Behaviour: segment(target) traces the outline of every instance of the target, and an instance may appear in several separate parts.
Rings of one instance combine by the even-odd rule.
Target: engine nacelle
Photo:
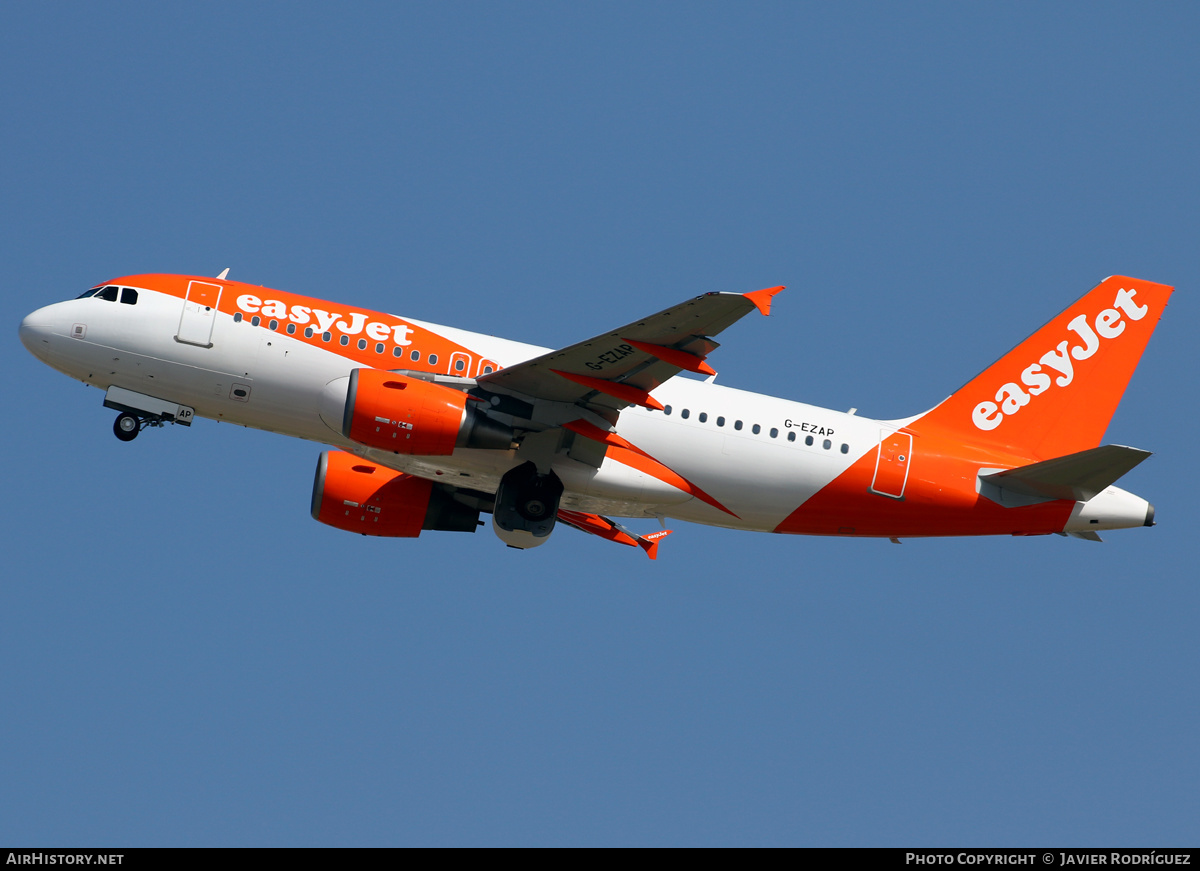
[[[323,391],[320,410],[321,417],[328,426],[358,443],[401,454],[445,456],[462,447],[506,450],[511,447],[513,431],[476,410],[464,392],[381,369],[354,369],[350,376],[330,382]]]
[[[428,480],[398,472],[341,451],[329,451],[321,454],[316,471],[310,513],[319,522],[347,531],[386,537],[417,537],[422,530],[474,531],[478,525],[479,511],[462,504]]]

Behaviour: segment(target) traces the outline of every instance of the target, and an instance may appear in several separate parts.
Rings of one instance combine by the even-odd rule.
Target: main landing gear
[[[557,475],[552,472],[541,476],[533,462],[528,462],[507,472],[502,478],[496,494],[493,516],[493,528],[499,538],[511,547],[522,549],[538,546],[546,541],[555,525],[559,503],[564,487]]]

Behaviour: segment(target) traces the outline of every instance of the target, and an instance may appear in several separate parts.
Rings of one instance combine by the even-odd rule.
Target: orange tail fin
[[[993,444],[1036,459],[1050,459],[1098,445],[1174,288],[1118,275],[1108,278],[912,425],[915,430],[937,429],[963,440]]]

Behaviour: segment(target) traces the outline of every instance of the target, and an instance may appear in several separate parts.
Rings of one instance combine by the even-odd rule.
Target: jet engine
[[[321,454],[317,467],[311,503],[311,515],[320,522],[347,531],[383,537],[417,537],[422,530],[475,531],[479,521],[479,510],[465,505],[429,480],[405,474],[364,460],[342,451],[328,451]]]
[[[465,393],[448,387],[383,370],[361,368],[328,384],[322,394],[320,412],[323,421],[334,430],[361,444],[401,454],[440,456],[450,455],[457,448],[509,449],[513,438],[513,429],[495,421],[479,410]]]

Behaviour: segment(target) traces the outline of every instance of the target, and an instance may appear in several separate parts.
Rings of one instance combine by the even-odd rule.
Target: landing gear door
[[[874,477],[870,489],[874,494],[902,500],[908,475],[912,446],[912,437],[909,433],[884,431],[881,435]]]
[[[223,287],[217,284],[194,280],[189,284],[176,337],[176,341],[208,348],[212,347],[212,334],[219,302]]]

